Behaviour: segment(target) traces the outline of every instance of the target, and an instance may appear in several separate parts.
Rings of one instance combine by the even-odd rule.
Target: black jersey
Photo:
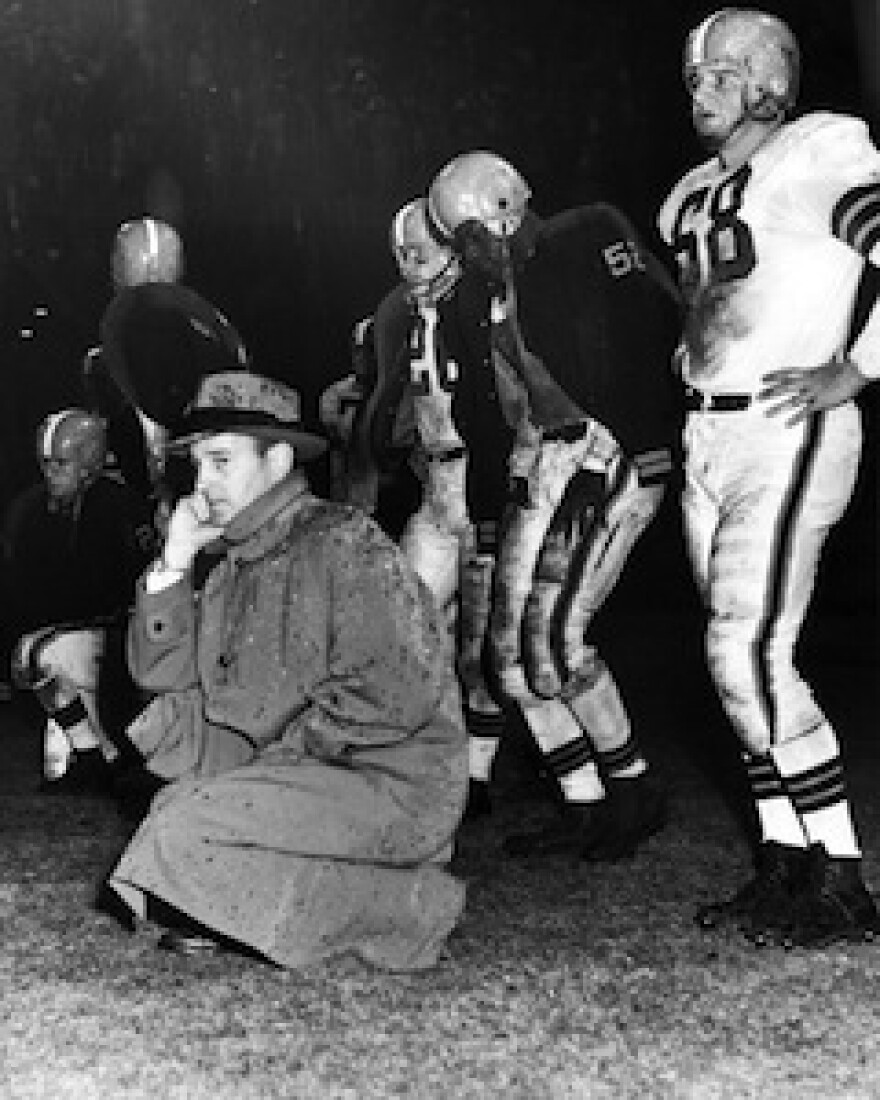
[[[598,203],[566,211],[542,222],[534,252],[516,276],[519,322],[527,348],[542,361],[550,375],[585,413],[601,422],[629,455],[673,443],[678,432],[678,405],[671,359],[681,331],[681,306],[675,287],[659,261],[645,247],[627,218],[610,204]]]

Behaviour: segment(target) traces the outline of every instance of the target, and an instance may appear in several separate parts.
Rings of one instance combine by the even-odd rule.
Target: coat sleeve
[[[240,731],[211,723],[205,718],[203,695],[197,672],[196,649],[197,614],[191,580],[187,577],[156,593],[148,593],[143,576],[138,585],[135,611],[129,626],[128,643],[129,664],[136,682],[157,694],[128,727],[127,736],[140,753],[148,770],[169,781],[184,777],[199,778],[220,774],[251,761],[255,751],[252,742]]]
[[[148,771],[170,781],[186,777],[195,779],[218,775],[248,763],[255,755],[254,745],[238,730],[212,724],[205,719],[202,694],[198,687],[184,690],[166,692],[156,696],[133,721],[126,731],[128,738],[137,749]]]
[[[162,591],[147,593],[145,575],[141,575],[136,588],[135,609],[129,624],[127,643],[129,668],[136,683],[147,691],[160,692],[188,689],[198,683],[196,659],[196,605],[191,579],[187,576]]]
[[[428,593],[397,548],[366,516],[349,523],[342,538],[332,542],[325,557],[327,599],[328,656],[325,675],[309,689],[309,704],[290,726],[287,735],[301,735],[306,752],[319,757],[336,757],[365,748],[402,742],[422,731],[435,719],[441,699],[447,699],[453,672],[451,642]]]

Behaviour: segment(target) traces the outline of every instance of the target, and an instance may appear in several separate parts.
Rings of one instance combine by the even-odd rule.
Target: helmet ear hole
[[[496,154],[484,151],[475,151],[455,157],[438,173],[431,185],[428,195],[428,215],[449,239],[464,222],[473,219],[500,236],[514,232],[524,215],[531,196],[531,190],[523,177],[512,165]]]

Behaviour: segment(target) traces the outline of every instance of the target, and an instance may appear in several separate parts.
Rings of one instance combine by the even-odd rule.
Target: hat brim
[[[241,434],[256,438],[289,443],[295,450],[299,461],[308,462],[320,457],[329,448],[328,440],[323,436],[292,423],[285,423],[261,411],[214,407],[190,410],[182,417],[168,442],[168,449],[176,451],[186,449],[190,444],[207,436],[221,434]]]

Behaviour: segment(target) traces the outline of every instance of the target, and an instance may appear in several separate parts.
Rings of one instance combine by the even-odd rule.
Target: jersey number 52
[[[751,165],[745,164],[715,188],[703,187],[689,194],[678,211],[673,230],[673,248],[685,285],[713,283],[718,284],[745,277],[754,269],[756,258],[753,237],[748,226],[738,215],[742,202],[743,191],[751,175]],[[686,227],[693,224],[704,210],[708,220],[708,228],[704,230]]]

